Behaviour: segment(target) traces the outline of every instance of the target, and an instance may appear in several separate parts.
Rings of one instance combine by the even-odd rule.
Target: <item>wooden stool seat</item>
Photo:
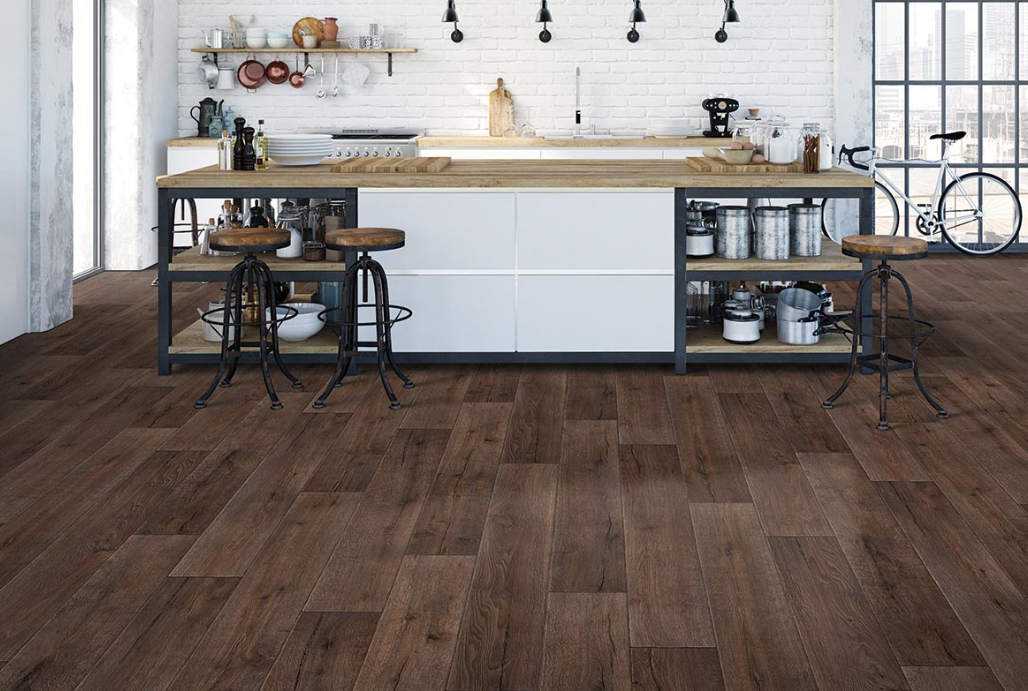
[[[361,252],[384,251],[403,247],[405,243],[405,234],[403,230],[384,228],[353,228],[328,231],[326,235],[326,248],[333,250],[345,252]]]
[[[263,252],[281,249],[290,246],[290,234],[288,230],[270,228],[240,228],[220,231],[210,234],[210,247],[215,250],[233,252]]]
[[[911,260],[923,258],[928,255],[928,243],[922,239],[897,236],[856,235],[845,237],[842,241],[842,252],[848,256],[860,258],[887,260]]]

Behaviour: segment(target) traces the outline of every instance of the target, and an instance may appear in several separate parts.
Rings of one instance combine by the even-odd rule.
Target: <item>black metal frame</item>
[[[778,353],[688,353],[686,330],[687,285],[689,280],[792,280],[816,278],[839,281],[858,281],[870,263],[852,271],[798,271],[794,269],[753,272],[734,270],[689,272],[686,255],[686,207],[689,198],[720,199],[776,198],[809,200],[816,197],[856,198],[860,200],[860,234],[873,234],[874,187],[787,187],[783,188],[676,188],[675,193],[674,261],[675,265],[674,304],[675,348],[673,352],[540,352],[450,353],[401,352],[398,359],[403,363],[535,364],[540,363],[579,364],[674,364],[676,373],[685,374],[687,360],[692,363],[778,363],[811,364],[845,363],[849,354],[797,351]],[[218,363],[217,354],[171,354],[173,285],[177,282],[224,281],[228,270],[194,271],[170,271],[173,247],[171,201],[175,198],[343,198],[347,204],[346,228],[358,227],[359,210],[357,189],[294,188],[159,188],[158,372],[162,375],[170,374],[175,363]],[[290,353],[285,356],[287,362],[301,364],[334,364],[337,360],[336,353]],[[326,269],[306,271],[275,271],[276,281],[317,281],[326,279]],[[257,362],[257,353],[243,353],[241,362]],[[368,353],[353,362],[375,362],[374,354]],[[354,253],[347,253],[346,264],[351,265],[358,259]],[[869,352],[871,341],[867,339],[861,343],[864,350]],[[866,296],[868,312],[871,297]],[[337,267],[331,273],[338,278]]]
[[[1021,192],[1021,172],[1028,172],[1028,161],[1022,160],[1021,151],[1022,131],[1028,124],[1020,121],[1021,87],[1028,87],[1028,81],[1021,72],[1021,52],[1028,47],[1022,46],[1020,24],[1023,13],[1028,12],[1028,5],[1021,0],[872,0],[873,13],[872,26],[875,33],[872,57],[874,71],[872,85],[872,117],[877,118],[877,91],[880,86],[902,87],[904,98],[904,125],[903,147],[908,157],[910,152],[910,86],[936,86],[940,87],[941,129],[945,129],[947,118],[947,86],[978,87],[978,116],[979,128],[976,142],[980,161],[973,163],[950,164],[955,170],[982,171],[1014,170],[1014,179],[1012,186],[1020,198]],[[978,80],[948,80],[947,5],[955,2],[978,4]],[[1014,161],[1009,163],[985,163],[981,160],[984,147],[984,124],[982,113],[984,106],[984,88],[989,86],[1006,86],[1014,88]],[[930,80],[910,80],[910,5],[939,4],[942,10],[940,19],[941,67],[941,78]],[[1014,12],[1014,79],[998,80],[983,79],[985,47],[984,7],[986,5],[1010,5]],[[880,5],[904,6],[904,50],[903,79],[879,79],[877,71],[877,13]],[[918,167],[900,164],[880,164],[880,167],[902,170],[904,188],[910,195],[910,171]],[[1028,238],[1023,237],[1009,247],[1006,252],[1028,252]],[[931,252],[958,252],[946,242],[932,242],[930,247]],[[911,237],[910,214],[902,214],[903,233]],[[873,132],[877,135],[877,122]],[[916,231],[913,237],[921,237]]]

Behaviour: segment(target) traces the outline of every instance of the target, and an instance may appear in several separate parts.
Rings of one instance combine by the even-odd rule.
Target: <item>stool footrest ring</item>
[[[349,321],[345,322],[335,319],[330,319],[327,315],[340,312],[344,309],[341,307],[327,309],[319,313],[318,318],[331,327],[351,327],[376,326],[380,323],[376,320],[368,322],[354,321]],[[384,326],[392,326],[398,323],[408,320],[412,317],[413,313],[410,308],[400,305],[391,304],[389,307],[390,311],[395,310],[395,316],[391,316],[381,323]],[[374,304],[370,303],[357,305],[358,309],[373,309],[378,307]]]

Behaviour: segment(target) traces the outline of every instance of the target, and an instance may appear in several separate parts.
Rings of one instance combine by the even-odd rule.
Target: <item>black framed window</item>
[[[950,150],[950,162],[956,169],[985,170],[1006,179],[1018,192],[1028,210],[1028,0],[873,0],[875,33],[874,87],[875,143],[885,157],[899,159],[938,159],[942,143],[930,141],[930,135],[945,131],[965,130],[969,136]],[[908,195],[916,202],[929,203],[938,176],[937,169],[890,163],[887,173],[897,184],[902,180]],[[912,212],[905,210],[900,232],[913,230]],[[1022,248],[1028,241],[1022,234]]]

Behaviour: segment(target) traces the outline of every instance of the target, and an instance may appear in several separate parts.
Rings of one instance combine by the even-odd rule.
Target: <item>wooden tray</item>
[[[759,164],[735,165],[729,164],[723,160],[706,157],[687,157],[686,162],[689,166],[702,173],[752,173],[756,174],[779,173],[803,173],[803,166],[800,162],[789,165]]]
[[[451,157],[407,157],[403,158],[367,158],[353,159],[332,165],[332,171],[336,173],[436,173],[445,170],[451,162]]]
[[[292,36],[294,43],[300,48],[304,48],[301,31],[306,30],[310,31],[312,35],[317,36],[319,46],[323,38],[323,20],[312,17],[306,17],[295,23],[292,32]]]

